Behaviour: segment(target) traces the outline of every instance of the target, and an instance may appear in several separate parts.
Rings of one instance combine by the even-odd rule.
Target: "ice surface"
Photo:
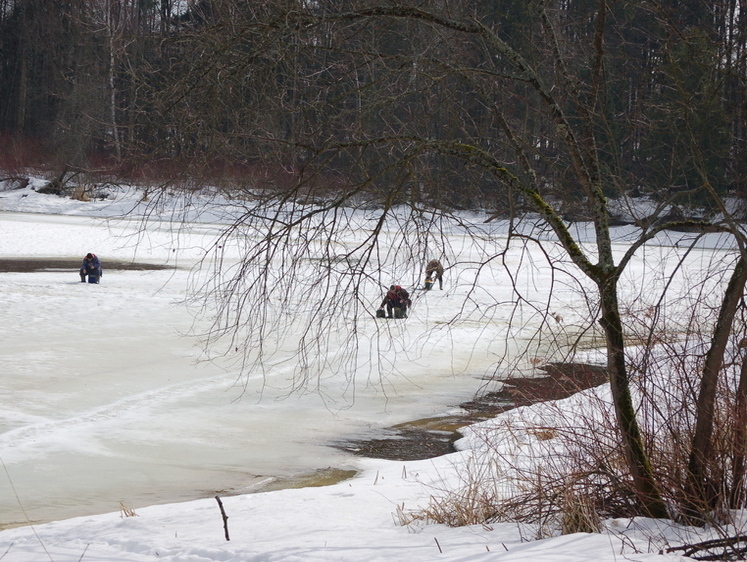
[[[100,285],[80,284],[76,270],[0,274],[0,312],[4,320],[0,328],[0,450],[7,474],[0,489],[0,524],[48,520],[117,509],[120,501],[137,506],[213,495],[217,490],[244,491],[263,480],[331,466],[345,467],[352,459],[331,446],[333,441],[403,421],[442,412],[474,394],[484,382],[479,379],[494,360],[494,352],[475,353],[473,344],[459,346],[459,338],[480,337],[478,327],[433,343],[433,349],[406,370],[407,376],[379,385],[361,381],[354,394],[322,397],[314,392],[288,395],[287,365],[265,374],[240,373],[219,363],[200,362],[201,350],[189,332],[195,322],[184,302],[190,269],[217,230],[205,226],[194,235],[174,237],[169,225],[148,230],[147,237],[138,236],[139,223],[56,215],[1,213],[0,218],[0,257],[48,257],[77,259],[92,250],[104,260],[104,275]],[[175,265],[176,269],[152,271],[107,271],[106,258]],[[433,315],[444,310],[454,293],[433,291],[421,308]],[[344,383],[326,382],[331,389]]]

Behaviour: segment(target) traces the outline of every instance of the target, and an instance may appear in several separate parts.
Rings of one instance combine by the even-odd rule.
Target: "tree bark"
[[[600,322],[605,332],[607,348],[607,360],[614,406],[623,444],[623,449],[634,483],[634,488],[641,504],[650,517],[659,518],[669,518],[668,512],[655,480],[652,468],[646,453],[630,389],[624,351],[624,338],[617,297],[617,278],[611,277],[598,283],[601,299],[602,316]]]
[[[737,308],[743,297],[745,285],[747,281],[747,257],[742,253],[735,267],[721,303],[718,317],[711,340],[711,344],[706,355],[696,407],[696,420],[688,466],[688,480],[686,485],[685,514],[689,519],[701,520],[703,513],[708,510],[711,500],[709,490],[712,488],[708,473],[708,461],[712,438],[718,376],[723,364],[723,358],[730,336]]]
[[[747,449],[747,353],[743,351],[743,355],[739,383],[737,391],[734,421],[733,466],[732,476],[733,478],[730,505],[731,509],[738,509],[745,504],[745,496],[743,490],[745,482],[745,453]]]

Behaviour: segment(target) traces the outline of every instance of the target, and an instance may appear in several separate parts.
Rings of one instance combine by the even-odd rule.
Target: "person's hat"
[[[93,258],[93,254],[92,253],[88,253],[85,257],[87,258],[85,259],[91,259]]]

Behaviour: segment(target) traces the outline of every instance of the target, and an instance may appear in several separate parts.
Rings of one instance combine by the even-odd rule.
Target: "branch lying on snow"
[[[747,554],[747,535],[737,535],[739,536],[715,539],[692,544],[668,548],[666,552],[672,552],[682,550],[684,556],[693,558],[697,560],[744,560],[744,554]],[[724,549],[720,552],[694,555],[699,552],[708,551],[714,549]],[[737,543],[745,543],[744,545],[737,547]]]

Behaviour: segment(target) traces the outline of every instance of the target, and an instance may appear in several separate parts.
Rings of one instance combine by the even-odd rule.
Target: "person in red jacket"
[[[383,310],[386,306],[387,314],[387,318],[393,318],[395,317],[393,313],[395,309],[401,309],[401,317],[406,317],[406,311],[412,304],[407,291],[399,285],[392,285],[386,294],[380,306],[380,310]]]

